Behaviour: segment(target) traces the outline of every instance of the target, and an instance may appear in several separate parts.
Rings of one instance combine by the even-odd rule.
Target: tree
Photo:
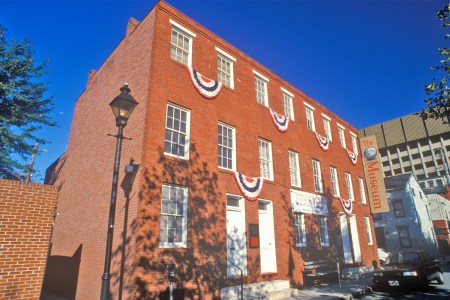
[[[41,144],[48,143],[45,139],[39,137],[35,134],[44,126],[55,126],[56,124],[49,115],[53,107],[53,97],[46,98],[44,95],[47,90],[47,84],[38,80],[46,73],[48,61],[38,64],[32,59],[35,53],[30,42],[26,39],[19,41],[6,39],[7,29],[0,25],[0,178],[15,179],[20,179],[21,175],[27,168],[26,160],[32,155],[36,143]]]
[[[450,47],[438,48],[440,57],[441,55],[440,65],[431,68],[438,71],[442,77],[439,81],[435,78],[429,83],[424,85],[426,93],[428,97],[425,101],[429,109],[422,111],[423,116],[434,118],[440,118],[445,124],[450,124],[450,88],[448,83],[450,75]],[[450,26],[450,2],[442,9],[437,11],[436,14],[437,19],[442,22],[441,26],[447,30]],[[443,39],[447,39],[450,37],[450,33],[446,33]]]

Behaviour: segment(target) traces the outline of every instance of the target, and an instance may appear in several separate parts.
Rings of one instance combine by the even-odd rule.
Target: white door
[[[259,225],[260,247],[260,251],[261,273],[277,273],[277,268],[276,249],[274,229],[273,208],[273,202],[264,200],[258,200],[259,214]]]
[[[359,238],[356,221],[356,216],[354,215],[350,215],[350,227],[352,239],[352,243],[353,247],[354,255],[355,262],[361,262],[362,260],[360,247]]]
[[[342,244],[344,253],[344,259],[345,263],[353,263],[352,253],[350,243],[349,233],[348,231],[347,218],[345,214],[340,214],[339,219],[340,217],[340,224],[342,240]]]
[[[247,255],[246,242],[245,219],[244,199],[241,197],[227,195],[227,211],[226,215],[227,219],[227,277],[234,277],[241,275],[239,268],[242,269],[244,277],[247,275]]]

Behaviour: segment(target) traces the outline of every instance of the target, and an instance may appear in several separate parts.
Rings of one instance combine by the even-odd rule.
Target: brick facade
[[[54,212],[57,196],[57,191],[53,186],[0,179],[0,299],[22,300],[39,299],[44,275]]]
[[[376,242],[369,246],[363,217],[371,218],[369,204],[361,204],[358,179],[364,177],[360,156],[355,166],[350,162],[346,150],[339,145],[337,124],[344,126],[347,148],[351,149],[350,132],[357,132],[355,128],[250,57],[165,3],[160,1],[140,24],[130,21],[127,35],[98,71],[91,76],[86,90],[77,101],[68,150],[51,169],[58,171],[49,174],[52,183],[61,186],[59,212],[54,235],[52,254],[71,257],[82,244],[76,299],[95,299],[99,296],[106,238],[106,230],[115,140],[105,135],[116,131],[108,104],[123,83],[128,82],[134,98],[139,102],[124,132],[133,141],[125,141],[119,182],[123,182],[118,198],[114,244],[113,277],[110,288],[114,299],[154,299],[168,287],[166,265],[172,258],[177,266],[176,286],[189,299],[220,297],[221,288],[239,284],[239,278],[227,278],[227,254],[226,195],[241,195],[232,171],[218,168],[217,145],[218,121],[236,128],[236,170],[250,177],[259,177],[258,138],[272,142],[272,153],[274,180],[265,180],[260,198],[272,201],[275,225],[277,272],[261,274],[260,249],[247,247],[248,274],[245,278],[246,283],[285,279],[293,286],[303,285],[303,261],[327,259],[334,248],[340,249],[339,213],[343,212],[340,200],[331,196],[330,165],[337,168],[342,198],[348,198],[345,186],[345,171],[352,175],[355,198],[353,211],[356,216],[363,262],[351,264],[369,266],[376,260]],[[297,189],[314,194],[312,159],[320,160],[324,189],[323,195],[328,198],[330,247],[322,247],[318,241],[317,215],[305,215],[309,247],[299,249],[295,246],[288,153],[289,149],[299,153],[302,187]],[[234,89],[224,87],[215,99],[207,100],[194,88],[184,65],[170,58],[172,22],[179,24],[194,34],[192,52],[192,66],[207,78],[217,79],[217,47],[234,57]],[[187,246],[182,248],[160,248],[161,187],[164,183],[188,187]],[[188,161],[164,153],[167,103],[172,103],[190,111],[190,141]],[[269,106],[279,113],[283,112],[282,88],[292,93],[295,118],[285,134],[278,131],[271,119],[268,108],[255,101],[254,70],[268,79]],[[306,128],[305,102],[314,107],[316,131],[324,136],[322,113],[330,117],[333,140],[328,151],[321,150],[313,132]],[[258,203],[245,200],[245,224],[259,224]],[[124,175],[122,171],[131,160],[139,167],[137,173]],[[85,108],[95,100],[96,106]]]

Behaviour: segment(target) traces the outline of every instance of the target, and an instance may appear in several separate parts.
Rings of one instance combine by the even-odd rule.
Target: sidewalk
[[[322,300],[329,299],[352,299],[361,295],[371,293],[372,291],[370,286],[372,282],[372,273],[365,273],[364,276],[358,279],[349,279],[341,280],[341,288],[338,282],[328,283],[323,284],[320,286],[308,287],[298,290],[299,292],[297,296],[286,298],[282,300],[303,300],[318,299]]]

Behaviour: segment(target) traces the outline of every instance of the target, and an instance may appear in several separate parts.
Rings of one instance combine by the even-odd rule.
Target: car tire
[[[444,280],[443,273],[439,271],[438,270],[436,280],[439,285],[443,285],[444,284]]]

